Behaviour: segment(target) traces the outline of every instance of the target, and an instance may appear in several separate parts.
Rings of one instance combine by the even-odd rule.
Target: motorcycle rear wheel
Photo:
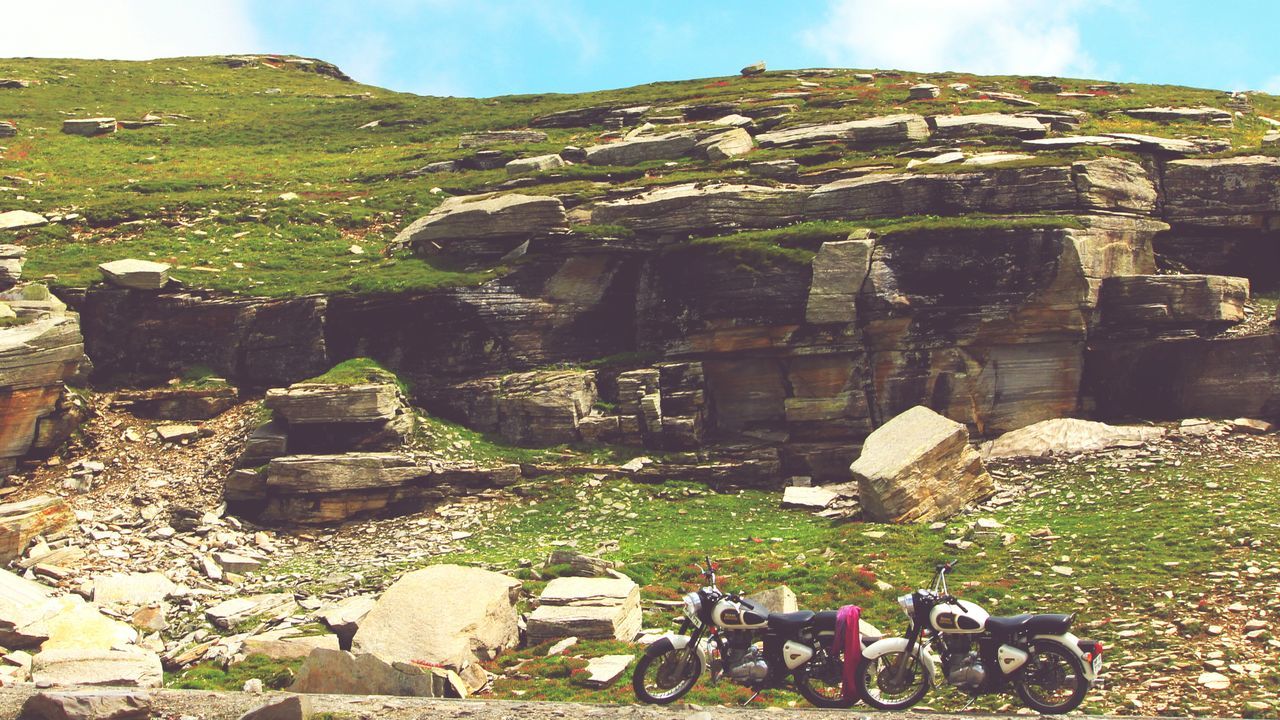
[[[647,654],[640,659],[633,673],[632,683],[636,698],[646,703],[663,705],[671,703],[688,693],[697,681],[702,671],[702,662],[694,647],[691,645],[683,649],[671,648],[661,653]]]
[[[820,650],[810,661],[793,672],[796,689],[803,698],[815,707],[839,709],[851,707],[857,703],[859,697],[844,699],[842,689],[842,674],[843,664],[840,656],[829,656],[824,650]]]
[[[902,710],[917,704],[924,696],[930,687],[929,676],[917,654],[907,658],[902,679],[895,678],[896,665],[904,651],[892,651],[873,659],[865,659],[856,675],[859,697],[873,707],[884,710]]]
[[[1080,705],[1089,687],[1083,663],[1074,653],[1054,642],[1042,642],[1031,648],[1031,656],[1014,682],[1015,691],[1024,704],[1042,714],[1060,714],[1070,712]]]

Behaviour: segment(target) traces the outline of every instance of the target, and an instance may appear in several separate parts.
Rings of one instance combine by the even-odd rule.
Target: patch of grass
[[[200,663],[178,673],[166,673],[165,686],[169,688],[241,692],[246,681],[256,678],[262,680],[265,687],[275,690],[282,690],[291,685],[304,659],[279,660],[256,654],[250,655],[240,662],[231,664],[224,668],[214,663]]]
[[[399,378],[393,372],[383,367],[374,360],[362,357],[346,360],[336,365],[323,374],[300,382],[302,384],[316,384],[353,385],[375,383],[399,383]]]

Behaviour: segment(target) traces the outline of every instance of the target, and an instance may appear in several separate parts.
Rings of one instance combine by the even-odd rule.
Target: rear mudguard
[[[651,644],[646,651],[646,655],[658,655],[673,650],[681,650],[687,647],[691,641],[690,636],[685,635],[667,634]],[[700,643],[695,647],[698,658],[704,669],[709,666],[709,659],[704,646]]]
[[[1084,654],[1079,647],[1079,638],[1072,633],[1068,632],[1061,635],[1034,635],[1031,642],[1032,646],[1039,641],[1045,641],[1059,644],[1079,658],[1085,669],[1085,675],[1091,685],[1095,683],[1097,679],[1091,662],[1085,660]]]
[[[889,637],[879,640],[868,646],[863,648],[862,657],[867,660],[874,660],[886,654],[893,652],[905,652],[909,641],[905,638]],[[935,685],[937,673],[935,658],[926,650],[922,649],[920,645],[916,644],[913,651],[916,657],[919,658],[931,683]]]

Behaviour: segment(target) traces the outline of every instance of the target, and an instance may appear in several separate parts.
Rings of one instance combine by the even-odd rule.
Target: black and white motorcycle
[[[859,693],[866,702],[879,709],[902,710],[919,702],[939,678],[973,697],[1012,689],[1026,706],[1042,714],[1061,714],[1077,708],[1102,671],[1102,644],[1080,639],[1069,631],[1075,615],[1042,614],[993,617],[976,605],[950,595],[945,581],[955,562],[939,565],[931,588],[901,596],[898,601],[912,623],[906,637],[884,638],[863,649],[863,665],[856,676]]]
[[[717,587],[716,566],[707,558],[706,568],[700,568],[706,585],[683,598],[683,616],[678,634],[668,634],[651,644],[634,669],[632,685],[637,698],[645,703],[668,704],[690,692],[704,671],[708,671],[714,684],[721,676],[753,690],[757,696],[764,689],[788,687],[789,676],[800,694],[815,707],[844,708],[854,703],[842,697],[841,675],[842,661],[834,645],[837,611],[815,612],[771,613],[762,606],[736,594],[723,592]]]

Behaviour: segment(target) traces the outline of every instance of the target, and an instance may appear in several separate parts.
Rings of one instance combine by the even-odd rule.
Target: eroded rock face
[[[395,385],[388,383],[371,383],[352,385],[340,385],[316,383],[298,383],[289,387],[269,390],[264,399],[264,405],[282,416],[289,424],[313,424],[375,422],[387,422],[394,418],[405,406]]]
[[[575,370],[517,373],[496,378],[485,378],[455,386],[443,400],[469,427],[500,434],[511,442],[526,445],[552,445],[580,440],[578,425],[590,412],[598,397],[594,372]]]
[[[592,222],[596,224],[622,224],[643,232],[689,234],[694,232],[742,228],[763,228],[780,226],[801,220],[806,191],[795,188],[778,188],[756,185],[716,184],[704,186],[690,184],[660,188],[631,198],[599,203],[592,209]]]
[[[1022,138],[1043,138],[1047,133],[1048,128],[1036,118],[1032,117],[991,113],[969,115],[944,115],[934,116],[929,119],[935,137],[939,139],[949,139],[982,136],[1010,136]]]
[[[370,653],[388,662],[410,662],[420,659],[461,671],[475,662],[489,660],[502,650],[515,647],[519,641],[515,604],[521,584],[518,580],[482,569],[452,565],[436,565],[404,575],[386,590],[362,621],[353,641],[353,650],[358,653]]]
[[[1102,282],[1098,308],[1101,318],[1101,329],[1109,334],[1123,333],[1142,335],[1157,335],[1181,332],[1185,334],[1220,329],[1246,320],[1245,305],[1249,297],[1249,281],[1245,278],[1209,275],[1138,275],[1108,278]]]
[[[697,141],[696,135],[687,131],[660,135],[642,136],[627,140],[601,145],[586,147],[586,163],[593,165],[617,165],[622,166],[633,165],[656,160],[669,160],[678,158],[692,152]]]
[[[858,146],[868,146],[904,143],[929,138],[929,127],[921,115],[904,114],[831,124],[789,128],[759,135],[756,140],[763,148],[797,146],[834,141],[849,143]]]
[[[13,471],[17,461],[31,451],[38,438],[41,422],[53,419],[65,391],[64,383],[78,376],[84,360],[84,348],[78,316],[73,313],[32,311],[19,307],[21,325],[0,328],[0,473]],[[61,439],[54,439],[53,444],[61,443]]]
[[[860,456],[850,469],[858,485],[860,503],[866,518],[882,522],[920,522],[946,518],[994,491],[994,483],[986,472],[979,453],[969,446],[967,428],[922,406],[917,406],[895,417],[867,437]]]
[[[1280,158],[1264,156],[1252,156],[1218,159],[1192,159],[1172,161],[1166,164],[1163,176],[1165,199],[1163,209],[1165,218],[1176,225],[1245,229],[1254,228],[1275,228],[1275,218],[1280,215]]]
[[[869,273],[874,241],[868,238],[858,239],[824,243],[814,258],[812,268],[812,279],[807,302],[805,316],[806,322],[814,324],[837,323],[853,323],[857,321],[856,300]]]
[[[75,517],[70,508],[62,499],[47,495],[41,495],[23,501],[0,504],[0,564],[6,565],[23,554],[37,536],[54,539],[64,536],[76,526]]]

